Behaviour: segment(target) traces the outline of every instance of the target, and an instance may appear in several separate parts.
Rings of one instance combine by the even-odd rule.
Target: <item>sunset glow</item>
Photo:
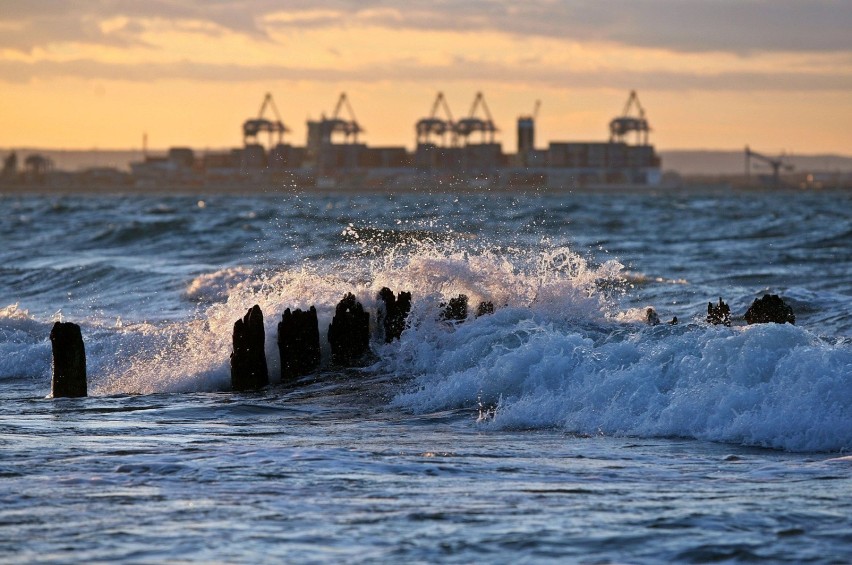
[[[211,4],[204,2],[144,6],[135,2],[55,3],[0,1],[0,147],[139,148],[145,132],[152,147],[187,145],[199,148],[239,145],[243,120],[255,116],[265,92],[273,93],[284,122],[292,129],[288,142],[304,145],[306,118],[331,113],[339,92],[347,92],[370,145],[414,145],[414,122],[427,114],[436,93],[443,90],[456,117],[466,115],[477,91],[483,91],[507,149],[515,147],[514,121],[541,100],[537,140],[605,139],[609,120],[620,113],[630,90],[637,89],[653,129],[652,140],[659,148],[736,148],[749,144],[771,151],[851,153],[852,141],[852,8],[837,2],[708,2],[649,1],[596,3],[539,1],[517,5],[507,2],[439,2],[413,9],[403,2],[284,2],[273,8],[268,2],[246,0]]]

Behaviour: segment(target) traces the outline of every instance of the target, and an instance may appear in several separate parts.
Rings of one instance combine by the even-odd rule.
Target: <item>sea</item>
[[[455,193],[428,186],[396,194],[304,193],[288,189],[241,194],[0,195],[0,563],[60,563],[852,563],[852,192],[814,191],[655,190],[541,191]],[[378,291],[412,292],[412,310],[400,340],[387,344],[375,334],[369,355],[355,368],[332,366],[326,335],[336,303],[351,291],[375,319]],[[317,308],[324,356],[319,371],[290,386],[281,384],[276,328],[285,308]],[[229,390],[233,324],[256,304],[264,313],[270,386],[254,393]],[[87,354],[88,398],[51,398],[51,329],[56,320],[80,324]],[[777,294],[795,311],[795,324],[746,325],[743,315],[753,301],[767,294]],[[442,305],[459,294],[494,305],[494,312],[454,323],[441,318]],[[707,305],[721,299],[731,306],[732,326],[707,324]],[[653,308],[663,323],[648,325],[647,308]]]

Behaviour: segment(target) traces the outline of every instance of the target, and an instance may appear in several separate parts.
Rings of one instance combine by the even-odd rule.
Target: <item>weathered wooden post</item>
[[[468,308],[468,296],[464,294],[460,294],[458,297],[449,299],[449,304],[444,304],[440,305],[444,308],[441,315],[441,319],[449,321],[463,321],[467,318]]]
[[[777,295],[773,295],[765,294],[762,298],[754,300],[745,315],[745,319],[748,324],[768,323],[772,322],[781,324],[786,323],[795,324],[795,316],[792,308],[788,305]]]
[[[377,316],[377,322],[379,326],[383,328],[385,342],[389,343],[395,339],[399,339],[404,328],[406,320],[411,308],[411,292],[401,292],[395,297],[392,291],[388,287],[383,287],[379,294],[379,299],[383,302],[384,306],[383,310],[380,310]]]
[[[342,366],[351,366],[369,351],[369,313],[364,311],[362,304],[358,302],[353,294],[347,293],[342,300],[338,303],[334,317],[328,329],[328,339],[331,349],[333,363]]]
[[[50,333],[53,357],[52,395],[54,398],[65,397],[87,397],[87,382],[85,350],[80,327],[74,323],[66,322],[56,322]]]
[[[235,323],[233,333],[233,352],[230,359],[231,365],[231,380],[233,390],[240,391],[260,389],[268,384],[268,371],[265,353],[265,333],[263,323],[263,315],[259,306],[255,304],[244,317]]]
[[[722,325],[729,326],[731,325],[730,314],[730,309],[728,304],[724,303],[721,297],[719,299],[718,305],[713,305],[712,303],[708,303],[707,315],[706,320],[709,323],[715,325]]]
[[[307,312],[298,309],[291,311],[288,307],[282,316],[282,320],[278,325],[278,345],[281,362],[281,383],[291,382],[297,378],[311,373],[316,370],[320,362],[320,343],[316,308],[312,305]]]

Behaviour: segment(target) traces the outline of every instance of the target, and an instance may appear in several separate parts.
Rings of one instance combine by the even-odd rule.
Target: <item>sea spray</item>
[[[93,394],[211,391],[227,389],[228,377],[227,361],[231,351],[230,336],[234,321],[243,316],[246,310],[257,303],[270,319],[277,319],[286,308],[317,308],[324,367],[329,361],[327,329],[337,303],[345,293],[351,292],[370,309],[375,309],[378,292],[384,286],[410,291],[414,298],[409,323],[413,339],[431,340],[429,332],[445,332],[445,327],[436,323],[441,302],[458,293],[466,293],[475,304],[485,300],[525,317],[533,304],[565,319],[605,320],[615,309],[606,289],[617,288],[620,265],[611,261],[595,269],[567,248],[543,249],[540,255],[526,255],[510,250],[505,252],[472,246],[468,241],[435,243],[430,237],[426,241],[398,240],[380,252],[355,250],[338,258],[252,273],[242,268],[229,268],[194,277],[188,284],[187,299],[213,301],[199,307],[194,318],[183,321],[125,323],[119,328],[102,328],[109,333],[92,345],[95,367],[102,366],[102,371],[92,371]],[[265,335],[271,381],[274,385],[280,370],[275,329],[270,321]],[[409,355],[404,347],[399,355]]]
[[[95,390],[102,394],[198,391],[224,390],[228,388],[229,376],[228,360],[231,352],[231,334],[234,322],[243,316],[246,309],[257,303],[264,312],[270,313],[266,335],[266,349],[272,383],[276,382],[280,371],[280,361],[277,355],[277,336],[272,323],[287,307],[308,308],[312,295],[324,308],[318,310],[328,315],[332,308],[331,304],[337,288],[344,286],[343,281],[320,275],[310,269],[272,274],[263,274],[242,279],[227,289],[227,298],[222,302],[213,303],[199,313],[196,319],[185,322],[123,328],[128,332],[139,336],[138,348],[113,363],[110,374],[105,377],[103,387]]]
[[[0,307],[0,380],[15,378],[33,377],[33,368],[41,367],[43,369],[35,372],[49,385],[50,379],[51,345],[47,339],[53,322],[39,321],[33,318],[26,309],[20,308],[18,303]]]
[[[15,559],[177,561],[197,560],[372,561],[582,560],[648,562],[742,561],[799,562],[848,561],[852,468],[848,454],[851,321],[849,193],[823,191],[685,193],[680,191],[430,195],[427,188],[410,195],[309,194],[294,199],[287,188],[264,195],[205,195],[203,210],[196,195],[6,197],[8,214],[0,215],[0,308],[19,302],[16,314],[0,317],[0,399],[3,554]],[[258,302],[273,325],[284,307],[318,304],[322,332],[330,308],[350,289],[367,304],[382,285],[414,293],[414,312],[400,342],[374,342],[375,366],[336,373],[326,368],[292,388],[273,385],[258,393],[215,392],[227,388],[232,323]],[[50,387],[50,327],[61,318],[81,325],[97,393],[80,400],[47,400]],[[780,295],[795,308],[797,327],[735,327],[751,301],[767,292]],[[495,313],[454,324],[440,321],[438,304],[462,292],[495,297]],[[537,264],[565,247],[586,260],[587,277],[570,277],[568,263],[542,293]],[[162,221],[172,214],[190,219],[154,234],[134,229],[134,239],[92,237],[105,225],[145,221],[151,213]],[[735,328],[708,327],[702,322],[708,301],[729,300]],[[601,268],[613,256],[639,274],[624,292]],[[377,251],[369,255],[339,235],[351,222]],[[411,242],[407,248],[366,238],[365,225]],[[645,308],[654,307],[663,322],[678,315],[680,326],[644,324]],[[207,294],[187,295],[192,280],[212,273]],[[828,450],[808,453],[741,447],[742,443]],[[420,260],[439,271],[427,281],[408,268]],[[428,232],[450,235],[416,250]]]
[[[572,433],[649,437],[686,437],[800,451],[838,451],[851,448],[852,428],[852,346],[846,341],[829,342],[800,327],[770,325],[747,328],[712,328],[702,324],[649,327],[639,321],[641,309],[619,309],[618,302],[625,290],[621,265],[613,260],[594,265],[568,248],[543,246],[532,252],[465,239],[442,241],[395,235],[392,243],[358,249],[338,257],[262,271],[230,268],[188,280],[188,299],[206,298],[192,319],[180,321],[125,322],[119,326],[96,320],[82,320],[91,362],[91,395],[227,390],[231,327],[255,303],[275,321],[285,309],[317,307],[324,366],[328,364],[327,328],[337,301],[350,291],[370,309],[381,287],[410,291],[414,298],[408,324],[399,343],[372,343],[380,358],[372,370],[402,379],[390,406],[422,413],[457,408],[474,408],[481,402],[497,408],[483,425],[499,429],[559,428]],[[44,364],[43,376],[49,375],[48,323],[33,319],[11,306],[4,312],[7,335],[4,375],[14,375]],[[440,321],[440,303],[463,292],[472,302],[491,301],[496,313],[453,325]],[[273,385],[280,371],[275,331],[269,322],[266,345]]]
[[[542,312],[505,311],[457,328],[450,337],[411,344],[409,368],[397,366],[396,371],[418,374],[411,387],[394,398],[393,405],[421,412],[476,406],[480,402],[497,404],[496,412],[487,425],[502,429],[559,428],[571,433],[647,437],[686,437],[797,451],[841,451],[851,449],[852,427],[852,348],[828,344],[800,327],[774,325],[719,330],[702,326],[645,328],[639,325],[626,333],[605,325],[559,323]]]

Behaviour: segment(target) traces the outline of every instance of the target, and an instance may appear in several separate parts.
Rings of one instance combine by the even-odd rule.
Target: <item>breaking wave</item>
[[[229,386],[232,323],[257,303],[265,314],[267,356],[273,384],[279,375],[275,327],[284,309],[317,306],[322,344],[336,304],[345,292],[352,292],[375,313],[375,298],[381,287],[411,291],[414,299],[408,327],[399,342],[373,345],[378,361],[369,371],[398,377],[390,407],[421,413],[458,408],[480,411],[480,424],[487,429],[557,428],[573,434],[651,437],[685,437],[795,451],[843,452],[852,449],[852,343],[820,337],[801,327],[772,325],[726,328],[695,323],[650,327],[642,322],[644,309],[620,309],[619,299],[628,289],[623,267],[614,260],[595,265],[568,248],[543,245],[537,255],[507,247],[493,248],[464,236],[437,241],[427,234],[378,235],[380,241],[361,236],[350,225],[344,237],[363,243],[361,252],[340,260],[328,260],[265,272],[232,267],[196,277],[187,283],[186,297],[201,304],[192,320],[156,322],[87,321],[83,328],[89,362],[90,394],[101,395],[224,390]],[[13,305],[0,311],[4,339],[0,345],[0,374],[49,380],[50,344],[45,340],[52,322],[37,321]],[[473,309],[480,302],[492,302],[496,312],[453,325],[439,319],[441,304],[460,293],[468,296]]]

